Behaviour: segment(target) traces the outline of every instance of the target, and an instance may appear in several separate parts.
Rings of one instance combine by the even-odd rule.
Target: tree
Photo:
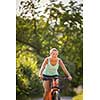
[[[16,50],[17,60],[19,61],[17,64],[17,70],[18,70],[16,74],[17,74],[17,84],[17,93],[19,93],[19,88],[21,93],[31,94],[29,87],[36,89],[32,84],[30,85],[29,86],[30,82],[33,82],[33,84],[36,84],[32,81],[31,77],[35,77],[30,75],[37,75],[39,69],[44,58],[49,55],[49,51],[52,47],[56,47],[59,51],[59,57],[62,58],[66,66],[72,75],[73,76],[73,80],[70,84],[69,82],[69,88],[67,89],[68,93],[72,95],[73,91],[73,87],[74,87],[83,83],[83,27],[82,4],[78,4],[77,1],[73,1],[71,0],[68,4],[68,5],[63,4],[61,1],[57,3],[56,0],[50,0],[50,4],[47,4],[43,14],[42,15],[40,14],[41,12],[39,8],[40,7],[39,2],[38,0],[35,1],[34,3],[30,0],[27,1],[22,1],[21,4],[20,8],[21,12],[20,15],[16,17],[16,42],[17,46]],[[24,84],[22,80],[23,80],[24,76],[25,78],[27,73],[28,80],[27,88],[24,90],[27,90],[23,92],[24,89],[20,89],[20,80],[22,82],[21,84]],[[20,61],[24,59],[23,57],[29,59],[31,58],[36,60],[31,61],[33,60],[27,61],[27,60],[23,63],[21,63]],[[31,66],[33,66],[34,64],[34,67],[37,71],[33,74],[33,70]],[[36,77],[38,84],[41,88],[42,90],[41,84],[41,82],[40,84],[37,77]],[[27,70],[26,73],[22,73],[24,72],[20,69]],[[25,65],[25,63],[30,63],[30,65]],[[20,79],[19,77],[20,73],[22,75]],[[22,58],[20,57],[22,54],[23,56]],[[28,16],[29,14],[30,12],[30,16]],[[28,74],[29,71],[30,74]],[[61,72],[60,72],[61,74],[63,73]]]

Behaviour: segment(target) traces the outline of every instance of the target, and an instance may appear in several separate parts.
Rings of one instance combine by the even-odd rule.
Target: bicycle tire
[[[60,93],[57,91],[55,91],[52,97],[52,100],[60,100]]]

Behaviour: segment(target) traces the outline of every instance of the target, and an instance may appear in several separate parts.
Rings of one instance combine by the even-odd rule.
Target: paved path
[[[72,100],[72,98],[70,97],[61,97],[61,100]],[[44,100],[41,98],[37,98],[35,99],[31,99],[34,100]]]

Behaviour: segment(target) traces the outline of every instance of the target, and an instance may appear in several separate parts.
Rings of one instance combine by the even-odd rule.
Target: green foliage
[[[83,94],[80,94],[72,98],[72,100],[83,100]]]
[[[16,64],[16,79],[17,83],[16,84],[17,96],[22,95],[23,95],[23,94],[27,96],[31,96],[36,95],[36,91],[40,92],[41,93],[42,89],[41,91],[42,85],[41,87],[41,83],[38,77],[38,73],[39,71],[37,67],[37,58],[35,54],[29,51],[30,49],[31,51],[31,48],[25,45],[21,45],[18,41],[17,43],[17,49]],[[39,88],[41,89],[39,90],[38,88]]]
[[[39,11],[39,0],[37,0],[33,3],[31,0],[21,2],[20,11],[21,9],[20,15],[16,17],[16,62],[17,68],[16,66],[17,83],[16,88],[17,86],[17,95],[23,95],[34,96],[37,94],[42,94],[42,86],[41,82],[38,77],[38,72],[44,58],[49,55],[49,51],[52,47],[56,47],[59,51],[59,56],[63,61],[71,74],[72,74],[73,78],[72,82],[69,83],[68,87],[66,87],[65,92],[66,92],[70,93],[67,95],[74,95],[73,87],[75,87],[81,84],[83,84],[83,27],[82,4],[77,4],[76,0],[75,2],[71,0],[68,5],[64,5],[61,1],[57,4],[55,0],[52,0],[50,4],[46,5],[46,7],[43,15],[40,15],[41,11]],[[63,74],[63,73],[59,68],[60,73]],[[32,14],[28,15],[29,11]]]

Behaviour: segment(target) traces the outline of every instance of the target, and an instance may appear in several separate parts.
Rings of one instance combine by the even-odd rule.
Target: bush
[[[80,94],[72,98],[72,100],[83,100],[83,94],[84,93]]]

